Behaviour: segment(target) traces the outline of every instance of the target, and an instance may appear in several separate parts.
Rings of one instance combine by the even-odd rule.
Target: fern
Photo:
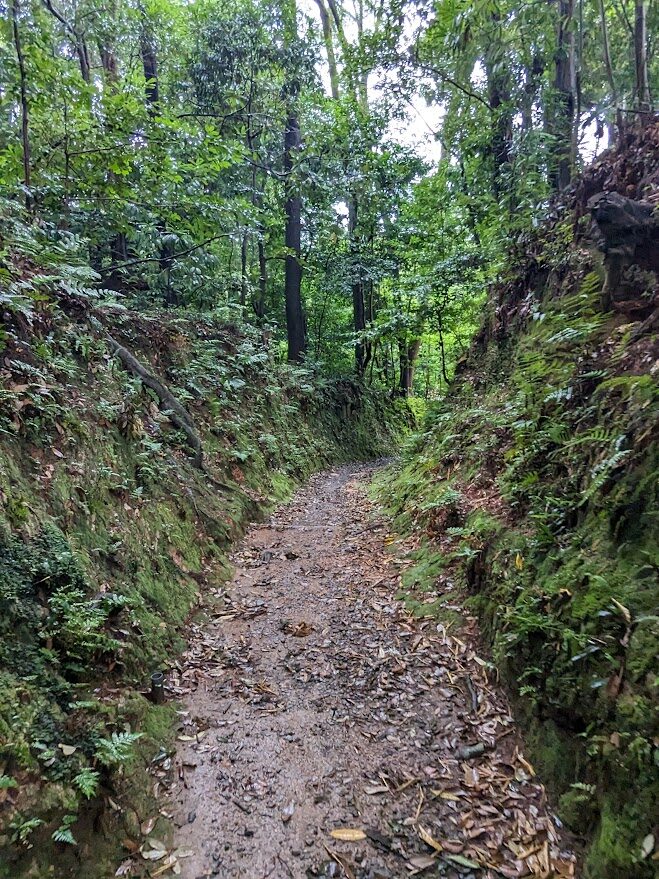
[[[106,767],[111,767],[120,765],[126,763],[131,755],[133,746],[136,741],[142,737],[142,733],[136,733],[124,732],[118,733],[114,732],[109,739],[101,739],[98,744],[95,755],[99,762]]]
[[[51,838],[56,842],[72,845],[77,845],[77,842],[74,837],[70,828],[74,824],[77,819],[77,815],[70,815],[65,815],[59,828],[54,831]]]
[[[586,503],[603,487],[613,471],[617,469],[631,454],[631,450],[621,450],[616,452],[606,459],[598,463],[591,472],[591,481],[588,487],[583,494],[582,498],[579,505],[582,506]]]
[[[88,800],[97,794],[100,776],[97,771],[93,770],[89,767],[85,767],[73,778],[73,783]]]

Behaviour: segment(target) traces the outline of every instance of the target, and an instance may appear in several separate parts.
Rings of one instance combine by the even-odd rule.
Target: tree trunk
[[[495,30],[485,55],[485,63],[488,87],[488,101],[492,114],[493,133],[492,138],[492,153],[494,161],[493,178],[493,194],[498,201],[503,195],[511,191],[504,178],[506,167],[511,163],[513,128],[513,117],[511,103],[511,87],[509,69],[504,56],[502,45],[497,32],[500,26],[500,13],[493,12],[491,18]]]
[[[352,276],[351,281],[353,312],[353,326],[357,338],[355,342],[355,367],[358,375],[363,376],[367,363],[365,345],[363,339],[363,334],[366,328],[366,317],[363,284],[361,277],[361,269],[359,263],[360,257],[357,239],[358,205],[355,195],[350,195],[348,202],[348,229],[351,257],[350,267]]]
[[[301,199],[296,183],[292,180],[293,158],[300,145],[300,134],[296,111],[291,108],[287,120],[284,141],[284,169],[286,176],[286,194],[285,213],[286,217],[285,236],[286,255],[285,260],[285,299],[288,345],[288,360],[295,362],[302,360],[306,347],[306,328],[302,305],[301,290],[302,271],[301,262]]]
[[[145,85],[145,96],[149,113],[152,116],[157,114],[159,101],[159,87],[157,58],[155,41],[151,24],[148,20],[145,13],[143,13],[142,27],[140,35],[140,47]]]
[[[400,360],[400,389],[402,394],[407,398],[411,395],[413,388],[415,367],[421,344],[421,339],[414,339],[411,343],[405,342],[399,342]]]
[[[316,0],[319,11],[328,64],[328,68],[330,79],[330,85],[332,97],[335,101],[339,99],[339,78],[333,41],[330,17],[328,10],[325,6],[323,0]]]
[[[286,249],[285,266],[285,302],[288,348],[288,361],[297,362],[302,360],[307,347],[306,326],[302,303],[301,288],[302,275],[301,254],[301,218],[302,202],[298,185],[293,177],[294,159],[300,148],[300,131],[296,108],[300,85],[294,73],[287,71],[284,87],[284,101],[287,108],[287,115],[284,138],[285,210],[285,245]],[[295,0],[287,0],[284,9],[284,36],[287,49],[297,41],[297,9]]]
[[[637,105],[639,109],[646,111],[651,110],[651,99],[649,83],[647,56],[647,27],[646,23],[647,13],[645,0],[638,0],[635,4],[635,28],[634,35]]]
[[[18,64],[20,84],[20,92],[22,143],[23,173],[23,182],[25,190],[25,204],[27,209],[31,210],[33,206],[31,191],[31,159],[29,129],[29,107],[27,95],[27,78],[24,58],[21,41],[19,25],[19,0],[12,0],[11,11],[13,40]]]
[[[576,68],[574,32],[572,26],[574,15],[574,0],[558,0],[559,14],[555,68],[553,120],[549,123],[548,128],[554,139],[551,155],[551,163],[549,175],[550,182],[554,189],[561,190],[569,185],[574,165],[574,145],[573,126],[579,122],[575,119],[576,87]]]
[[[89,85],[91,81],[91,68],[88,50],[83,34],[79,32],[77,25],[70,22],[55,8],[51,0],[44,0],[44,5],[49,12],[64,26],[65,31],[69,36],[73,43],[78,60],[82,77],[85,83]]]
[[[258,293],[254,302],[254,310],[257,317],[262,320],[265,316],[265,309],[267,290],[267,280],[268,276],[266,255],[265,250],[265,244],[263,238],[264,230],[261,228],[257,246],[259,270],[259,280]]]
[[[604,0],[599,0],[599,9],[602,37],[602,46],[604,63],[611,95],[612,102],[616,112],[616,120],[620,129],[622,126],[622,116],[619,101],[617,88],[611,59],[609,37],[605,11]]]
[[[246,307],[247,301],[247,296],[249,284],[248,273],[248,262],[249,236],[246,230],[243,234],[241,244],[241,279],[240,304],[243,309]]]

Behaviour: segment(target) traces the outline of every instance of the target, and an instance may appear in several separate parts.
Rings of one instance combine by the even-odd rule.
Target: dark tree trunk
[[[145,96],[150,116],[158,113],[159,95],[158,67],[155,40],[151,24],[144,13],[140,38],[140,47],[145,85]]]
[[[247,301],[247,296],[249,284],[248,273],[248,262],[249,236],[247,232],[244,232],[241,243],[241,277],[240,300],[240,304],[243,309],[246,307]]]
[[[265,246],[263,238],[264,231],[262,228],[258,243],[259,282],[258,293],[254,303],[254,309],[256,316],[260,319],[265,318],[265,308],[267,292],[267,280],[268,276]]]
[[[73,43],[78,60],[82,77],[86,84],[90,84],[91,80],[91,67],[87,45],[84,36],[78,29],[77,25],[70,22],[58,11],[50,0],[44,0],[44,5],[48,10],[64,27],[65,31],[69,36]]]
[[[572,127],[579,122],[575,118],[576,92],[576,66],[574,33],[572,25],[574,14],[574,0],[558,0],[559,16],[557,35],[557,44],[555,60],[554,101],[555,106],[551,110],[554,119],[549,120],[548,129],[554,139],[549,177],[552,187],[557,190],[562,190],[570,184],[575,159],[574,150],[575,140]]]
[[[284,169],[286,176],[286,195],[285,212],[286,216],[285,237],[286,254],[285,263],[285,299],[288,347],[288,360],[294,362],[301,361],[306,350],[306,328],[302,305],[301,290],[302,271],[301,262],[301,197],[292,176],[295,153],[300,149],[300,134],[297,116],[294,110],[290,110],[287,118],[284,141]]]
[[[23,181],[25,189],[25,204],[27,209],[32,210],[33,202],[31,194],[31,159],[29,129],[29,107],[27,95],[27,77],[24,56],[22,48],[19,25],[19,17],[20,13],[19,0],[13,0],[11,7],[12,31],[19,72],[20,86],[21,126],[22,135]]]
[[[400,362],[400,389],[402,394],[407,398],[412,392],[413,388],[415,367],[421,344],[421,339],[415,339],[410,343],[403,341],[399,342]]]
[[[361,270],[359,264],[360,255],[357,240],[358,206],[356,198],[351,194],[348,204],[349,215],[348,222],[348,229],[352,259],[351,264],[352,278],[351,282],[353,311],[353,324],[355,333],[358,337],[355,343],[355,362],[356,372],[360,377],[364,374],[367,363],[365,345],[362,336],[366,326],[366,319],[363,284],[361,277]]]
[[[129,259],[129,249],[126,234],[122,232],[117,232],[110,241],[110,250],[112,267],[105,283],[108,288],[120,292],[126,292],[126,285],[124,276],[120,269],[122,264]],[[114,49],[99,42],[98,48],[105,79],[105,86],[110,93],[116,93],[119,79],[117,60]],[[109,170],[108,175],[109,183],[117,183],[117,175]],[[109,131],[113,131],[113,122],[110,117],[105,123]]]
[[[495,11],[492,15],[492,21],[495,31],[485,55],[485,63],[488,87],[488,101],[492,114],[493,133],[492,138],[492,153],[494,162],[493,177],[493,194],[498,201],[509,189],[505,180],[505,171],[511,160],[513,131],[513,116],[511,102],[511,87],[509,69],[503,52],[502,43],[497,32],[500,26],[500,16]]]

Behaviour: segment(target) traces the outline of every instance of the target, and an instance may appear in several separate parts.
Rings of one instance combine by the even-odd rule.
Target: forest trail
[[[373,467],[351,466],[317,476],[266,524],[254,526],[234,556],[235,575],[227,590],[226,606],[207,624],[196,629],[176,683],[185,705],[168,808],[174,813],[179,874],[186,879],[338,876],[367,879],[427,874],[456,877],[574,876],[574,863],[546,803],[545,792],[526,759],[506,701],[475,651],[473,633],[452,634],[432,620],[412,620],[395,596],[403,560],[365,494]],[[343,828],[359,832],[355,841],[337,840],[331,832]]]

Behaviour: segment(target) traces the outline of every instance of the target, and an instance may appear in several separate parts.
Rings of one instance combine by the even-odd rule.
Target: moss
[[[50,835],[66,813],[80,815],[74,830],[82,857],[93,853],[99,877],[114,875],[117,859],[116,839],[137,830],[112,813],[99,814],[99,800],[85,801],[75,783],[76,773],[93,768],[99,739],[129,727],[144,733],[127,765],[105,778],[133,824],[153,811],[146,770],[161,748],[169,749],[176,716],[172,707],[154,708],[141,695],[126,696],[126,687],[144,687],[154,667],[165,667],[184,645],[185,625],[207,591],[229,575],[228,551],[250,520],[259,518],[317,469],[338,462],[389,454],[412,421],[405,404],[359,387],[350,380],[333,383],[300,374],[305,370],[263,361],[258,342],[242,339],[237,351],[235,334],[212,323],[212,341],[201,339],[194,324],[176,337],[183,348],[169,352],[160,345],[135,351],[146,361],[157,346],[162,369],[167,361],[203,437],[208,471],[192,468],[182,437],[158,414],[148,393],[109,361],[95,327],[85,326],[87,371],[69,369],[65,385],[54,370],[51,348],[70,332],[71,320],[54,315],[44,372],[58,395],[0,446],[0,759],[10,774],[30,773],[30,784],[21,782],[15,806],[4,809],[0,821],[0,847],[7,846],[11,877],[46,874],[48,863],[57,863],[57,875],[76,876],[75,857],[54,848]],[[9,822],[22,812],[46,821],[34,834],[38,858],[7,843]],[[95,828],[104,826],[109,844],[100,844]],[[59,746],[64,741],[77,749],[66,758]],[[227,359],[223,339],[235,353]],[[194,399],[186,392],[190,385],[197,389]]]
[[[642,797],[641,801],[631,805],[612,798],[607,799],[603,805],[595,836],[588,853],[584,867],[584,879],[651,879],[656,876],[656,863],[641,859],[641,846],[650,815],[656,815],[659,802],[656,797]]]
[[[652,375],[638,375],[640,362],[650,362],[650,338],[638,335],[639,323],[620,328],[614,316],[598,312],[601,277],[568,236],[568,224],[557,235],[566,237],[560,255],[550,242],[537,258],[547,266],[540,286],[521,303],[501,286],[497,315],[511,307],[510,327],[485,328],[468,364],[446,398],[430,407],[421,434],[406,444],[401,462],[377,478],[376,492],[399,530],[414,533],[431,542],[423,557],[441,549],[443,568],[432,573],[471,593],[465,604],[479,615],[483,633],[522,718],[532,759],[573,828],[589,838],[588,879],[649,877],[650,864],[639,862],[640,840],[652,831],[657,805],[656,743],[659,739],[657,580],[659,448],[655,440],[658,398]],[[420,583],[413,569],[407,573],[404,594],[416,614],[425,612]]]

